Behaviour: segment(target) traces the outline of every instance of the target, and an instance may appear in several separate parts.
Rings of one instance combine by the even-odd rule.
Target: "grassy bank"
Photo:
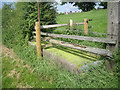
[[[2,25],[3,23],[2,29],[3,27],[2,38],[3,44],[5,45],[3,52],[2,61],[2,80],[3,88],[18,88],[25,87],[30,88],[28,87],[41,88],[117,88],[118,86],[118,82],[116,72],[108,72],[104,63],[98,66],[94,67],[91,67],[94,69],[81,73],[83,74],[77,74],[68,72],[65,68],[60,68],[58,67],[62,65],[61,64],[56,66],[48,60],[41,59],[37,58],[37,53],[34,48],[33,46],[28,46],[28,41],[32,39],[31,37],[30,39],[31,34],[31,30],[32,26],[34,29],[34,22],[36,22],[37,18],[34,20],[36,13],[32,14],[29,14],[32,10],[29,5],[24,5],[24,3],[17,3],[15,7],[12,8],[10,4],[8,7],[7,3],[3,10]],[[71,58],[73,59],[75,58],[73,54],[68,54],[68,53],[64,52],[65,55],[66,54],[73,57]],[[50,49],[54,52],[56,50],[56,54],[58,49],[51,48],[53,49]],[[116,56],[112,59],[114,59],[118,60],[118,56]],[[63,52],[64,51],[59,50],[59,53],[63,53]],[[71,51],[71,53],[73,53],[73,51],[66,49],[67,51]],[[13,56],[11,52],[10,51],[11,49],[14,54]],[[77,54],[81,55],[81,52],[77,52]],[[96,12],[94,11],[90,11],[94,13]],[[6,49],[4,49],[5,47],[9,47]],[[26,10],[30,10],[30,12],[28,11]],[[82,42],[78,42],[76,43],[80,43]],[[86,55],[82,55],[85,56],[86,58]],[[31,4],[33,4],[32,1]],[[94,44],[91,45],[94,46]],[[86,12],[89,13],[91,12]],[[99,13],[100,14],[103,12]],[[27,17],[25,16],[28,15]],[[17,24],[16,22],[17,19]],[[76,62],[77,63],[80,61]]]
[[[5,88],[33,88],[31,87],[38,88],[117,88],[118,86],[118,84],[117,77],[113,75],[115,74],[109,73],[106,70],[105,72],[105,67],[102,66],[102,68],[100,67],[96,67],[94,70],[90,71],[87,72],[80,75],[78,74],[74,74],[70,73],[64,69],[59,70],[58,66],[52,65],[47,61],[44,60],[40,61],[35,61],[30,64],[31,60],[28,62],[20,60],[16,60],[12,58],[3,56],[2,61],[3,65],[1,66],[3,67],[2,72],[3,75],[2,80],[2,87]]]

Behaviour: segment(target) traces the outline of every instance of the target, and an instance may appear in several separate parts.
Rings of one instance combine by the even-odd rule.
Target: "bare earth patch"
[[[8,75],[10,77],[14,77],[12,76],[16,74],[16,70],[14,68]]]

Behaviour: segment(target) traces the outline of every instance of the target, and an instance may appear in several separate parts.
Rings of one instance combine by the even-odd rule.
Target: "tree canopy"
[[[102,2],[98,5],[103,6],[103,9],[107,9],[107,2]]]
[[[79,9],[83,9],[81,10],[85,12],[92,10],[93,8],[94,10],[95,2],[77,2],[73,5],[76,6],[78,6]]]
[[[74,6],[78,6],[79,9],[82,9],[82,11],[86,12],[91,10],[94,9],[95,4],[96,6],[95,2],[74,2],[76,3],[72,2],[69,2],[70,3],[74,3],[73,7]],[[65,5],[63,4],[68,3],[66,2],[64,2],[60,5]]]
[[[3,27],[5,26],[12,30],[13,29],[15,29],[17,30],[15,31],[20,31],[18,30],[17,29],[20,29],[22,31],[21,34],[22,32],[25,38],[27,36],[29,39],[30,40],[32,39],[33,33],[31,32],[35,31],[35,22],[38,21],[38,14],[37,3],[35,2],[16,2],[18,3],[14,3],[14,7],[10,7],[12,6],[12,2],[11,4],[4,4],[2,10],[2,14],[3,18],[2,19]],[[45,25],[54,24],[56,23],[56,8],[52,2],[39,2],[40,10],[41,25]],[[7,29],[5,30],[2,31],[8,32]],[[44,29],[45,32],[48,29]],[[10,32],[13,33],[12,31]]]

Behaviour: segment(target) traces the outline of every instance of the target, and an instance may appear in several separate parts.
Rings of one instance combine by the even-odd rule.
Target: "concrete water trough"
[[[98,61],[99,56],[97,56],[93,54],[86,52],[84,52],[79,50],[63,47],[59,46],[55,46],[48,42],[42,42],[42,48],[43,46],[42,53],[43,57],[45,60],[49,60],[56,63],[57,65],[61,64],[59,65],[63,67],[61,68],[66,68],[67,70],[71,72],[80,73],[85,70],[89,70],[89,68],[90,70],[89,65],[95,66],[101,63],[101,61]],[[36,42],[29,42],[29,44],[36,48]]]

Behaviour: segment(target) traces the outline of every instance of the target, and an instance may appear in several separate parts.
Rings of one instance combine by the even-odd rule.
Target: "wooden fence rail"
[[[45,38],[41,40],[46,41],[53,43],[54,44],[60,45],[65,47],[69,47],[75,49],[89,52],[95,54],[97,54],[107,56],[111,56],[111,52],[109,51],[110,50],[97,48],[85,46],[76,44],[73,44],[66,42],[58,40],[52,39],[48,38],[50,39],[47,38]]]
[[[73,30],[65,29],[65,31],[78,32],[86,32],[84,31],[79,29],[77,30]],[[102,33],[89,31],[88,33],[90,33],[102,35],[109,35],[106,33]],[[33,33],[34,33],[34,32],[33,31]]]
[[[89,41],[100,42],[112,44],[116,44],[116,40],[114,39],[102,38],[92,37],[82,36],[68,35],[57,34],[45,33],[41,32],[41,35],[44,35],[56,38],[67,38],[71,39],[84,40]]]
[[[53,25],[43,25],[42,24],[41,29],[50,28],[60,27],[64,26],[68,26],[70,24],[55,24]],[[72,25],[83,25],[85,23],[75,23]]]

